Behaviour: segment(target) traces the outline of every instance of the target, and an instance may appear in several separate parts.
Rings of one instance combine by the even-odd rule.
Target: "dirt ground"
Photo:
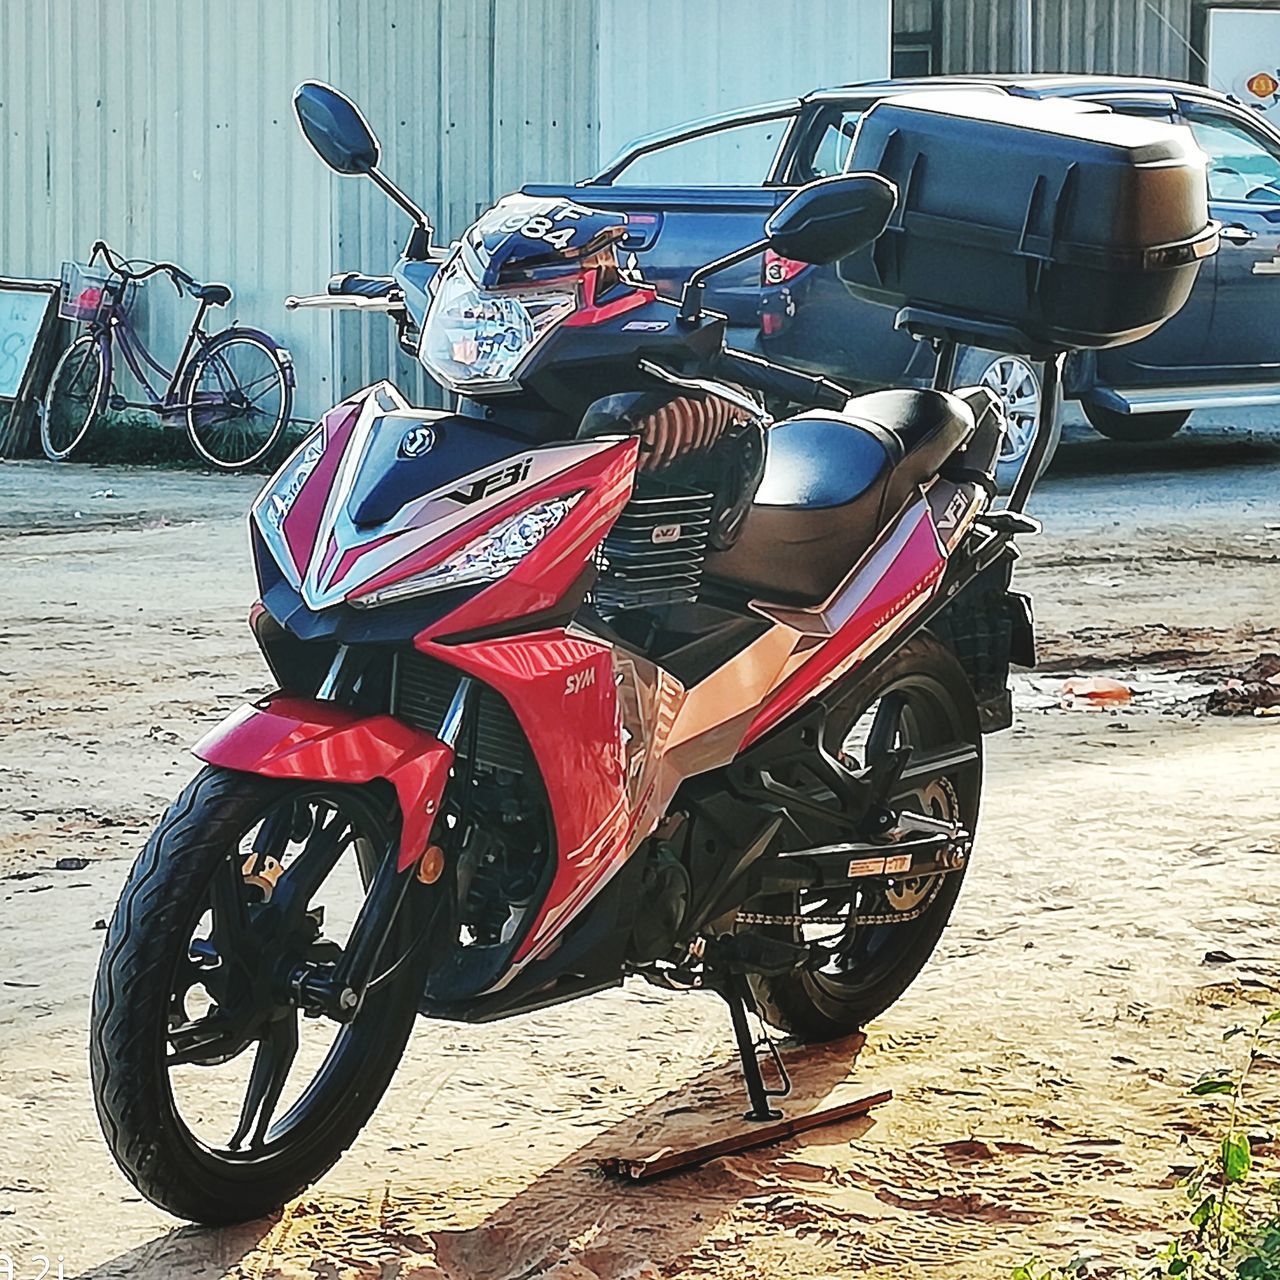
[[[1203,432],[1154,452],[1087,443],[1067,448],[1035,503],[1047,532],[1028,544],[1018,583],[1036,596],[1044,669],[1019,681],[1020,718],[1014,731],[989,739],[988,789],[975,858],[958,910],[933,963],[852,1061],[849,1045],[789,1055],[802,1095],[790,1107],[891,1087],[896,1097],[872,1116],[641,1188],[604,1179],[594,1161],[622,1149],[726,1131],[742,1109],[724,1012],[710,996],[667,996],[641,985],[486,1028],[420,1023],[403,1067],[372,1124],[338,1167],[279,1220],[219,1232],[180,1226],[141,1200],[115,1170],[99,1134],[87,1085],[85,1021],[103,921],[149,825],[194,768],[186,744],[267,679],[243,622],[253,592],[242,516],[253,481],[29,463],[0,465],[0,724],[0,1247],[21,1277],[38,1274],[37,1255],[61,1256],[65,1277],[446,1277],[450,1280],[623,1280],[627,1277],[1000,1277],[1033,1254],[1064,1260],[1083,1248],[1119,1263],[1153,1246],[1181,1210],[1177,1178],[1212,1139],[1185,1086],[1224,1056],[1221,1031],[1280,1000],[1280,720],[1211,720],[1195,703],[1213,671],[1279,648],[1280,505],[1275,499],[1280,440]],[[1063,676],[1100,670],[1133,681],[1135,702],[1120,712],[1065,710],[1058,701]],[[1258,1096],[1280,1109],[1280,1062],[1262,1062]],[[63,857],[88,859],[82,870],[54,870]]]

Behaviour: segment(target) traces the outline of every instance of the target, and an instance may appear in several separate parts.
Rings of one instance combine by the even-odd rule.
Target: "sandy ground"
[[[1067,448],[1035,504],[1048,532],[1029,545],[1019,584],[1036,595],[1046,671],[1021,682],[1019,725],[989,742],[989,781],[975,862],[940,952],[905,999],[874,1027],[855,1062],[848,1045],[790,1055],[805,1104],[890,1087],[897,1097],[873,1116],[642,1188],[604,1180],[594,1160],[623,1149],[725,1131],[741,1109],[725,1015],[712,997],[664,995],[639,985],[513,1022],[480,1028],[420,1023],[404,1065],[374,1121],[338,1168],[280,1220],[217,1233],[178,1225],[139,1199],[114,1168],[99,1135],[86,1080],[85,1017],[104,919],[148,826],[193,769],[185,745],[266,678],[243,622],[252,592],[242,515],[253,481],[26,463],[0,465],[0,673],[0,1247],[23,1277],[38,1274],[37,1255],[60,1256],[66,1277],[447,1277],[451,1280],[622,1280],[626,1277],[999,1277],[1033,1253],[1064,1259],[1083,1247],[1120,1262],[1151,1246],[1181,1209],[1175,1179],[1210,1139],[1185,1086],[1222,1057],[1221,1031],[1280,998],[1280,814],[1274,797],[1280,721],[1214,721],[1194,712],[1203,672],[1280,647],[1277,629],[1280,438],[1203,432],[1154,453],[1086,443]],[[1118,714],[1062,710],[1056,696],[1062,675],[1095,669],[1132,678],[1140,696]],[[1280,1100],[1280,1062],[1264,1061],[1257,1080],[1264,1104]],[[68,855],[89,860],[82,870],[53,870]]]

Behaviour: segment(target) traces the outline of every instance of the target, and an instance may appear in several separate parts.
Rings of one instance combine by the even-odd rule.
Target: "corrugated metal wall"
[[[433,215],[443,240],[455,237],[490,200],[528,180],[571,180],[587,175],[612,146],[638,133],[706,112],[887,70],[890,0],[818,0],[804,8],[753,0],[319,0],[0,0],[0,273],[55,278],[63,257],[82,257],[98,235],[130,255],[173,258],[199,278],[227,281],[237,291],[233,313],[276,334],[293,349],[299,376],[298,413],[312,414],[343,391],[394,369],[410,391],[424,386],[415,368],[398,357],[384,319],[282,311],[283,296],[320,288],[333,269],[388,270],[407,229],[406,221],[369,183],[333,178],[299,139],[290,106],[291,91],[301,78],[327,78],[360,101],[385,144],[385,168]],[[150,285],[140,315],[158,356],[173,356],[191,311],[163,284]],[[602,115],[612,134],[601,142]]]
[[[1187,78],[1191,66],[1192,0],[1031,0],[1031,70],[1038,72],[1113,73]],[[941,22],[941,73],[1026,71],[1021,55],[1025,0],[899,0],[895,0],[894,25],[896,31],[922,32]]]
[[[298,138],[290,107],[291,89],[304,77],[328,78],[360,100],[385,143],[386,167],[434,216],[444,239],[457,235],[483,204],[528,180],[573,180],[632,135],[719,109],[886,73],[891,0],[813,0],[804,6],[766,0],[251,0],[0,0],[0,273],[54,277],[64,256],[82,256],[98,234],[130,254],[174,258],[199,277],[227,280],[237,292],[234,314],[278,334],[294,350],[300,378],[299,412],[314,412],[343,389],[386,373],[394,357],[388,325],[382,320],[283,312],[282,296],[321,287],[333,268],[384,271],[395,258],[406,223],[369,184],[330,176]],[[1191,0],[1035,0],[1035,68],[1186,74]],[[945,0],[927,10],[942,13],[946,69],[1004,70],[1014,66],[1017,0]],[[190,311],[160,284],[149,287],[150,330],[159,355],[173,355]],[[923,0],[898,0],[898,27]]]
[[[370,0],[336,8],[332,81],[359,98],[384,145],[384,167],[431,215],[442,243],[458,237],[492,199],[531,180],[571,181],[588,174],[596,160],[596,0],[554,0],[556,46],[547,46],[549,5],[543,0]],[[395,260],[408,228],[407,219],[366,181],[336,179],[334,260],[341,268],[385,272]],[[342,381],[348,390],[384,375],[392,363],[404,388],[426,397],[427,385],[417,366],[400,355],[386,321],[347,315],[340,319]]]
[[[802,95],[819,87],[884,76],[888,71],[892,10],[888,0],[808,0],[805,4],[763,0],[600,0],[600,134],[605,159],[636,135],[731,108]]]
[[[296,82],[328,67],[329,25],[327,0],[226,0],[216,5],[154,0],[1,0],[0,16],[0,274],[56,278],[64,257],[83,257],[99,235],[126,254],[175,260],[198,278],[225,281],[237,291],[232,313],[287,339],[319,402],[332,397],[330,319],[321,315],[285,317],[282,296],[326,277],[329,268],[331,221],[326,176],[299,140],[289,104]],[[164,282],[147,286],[148,329],[160,358],[174,358],[191,311]]]

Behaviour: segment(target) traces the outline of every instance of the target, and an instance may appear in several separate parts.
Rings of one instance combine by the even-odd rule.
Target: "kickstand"
[[[776,1046],[761,1021],[761,1039],[753,1042],[748,1025],[748,1007],[754,1008],[754,1002],[746,977],[740,974],[730,974],[719,991],[728,1004],[735,1038],[751,1108],[743,1117],[756,1123],[781,1119],[783,1113],[770,1107],[770,1099],[784,1097],[791,1093],[791,1082]],[[782,1082],[782,1088],[771,1090],[765,1085],[758,1050],[766,1048]]]

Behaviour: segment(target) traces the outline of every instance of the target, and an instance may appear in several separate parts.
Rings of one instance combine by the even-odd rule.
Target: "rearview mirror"
[[[819,179],[798,189],[766,220],[764,231],[770,248],[781,257],[816,265],[830,264],[874,241],[884,230],[897,202],[897,189],[890,181],[875,173],[859,173]]]
[[[301,84],[295,92],[294,107],[302,132],[309,144],[325,164],[340,175],[370,175],[379,165],[380,153],[378,141],[356,105],[329,85],[309,81]]]

